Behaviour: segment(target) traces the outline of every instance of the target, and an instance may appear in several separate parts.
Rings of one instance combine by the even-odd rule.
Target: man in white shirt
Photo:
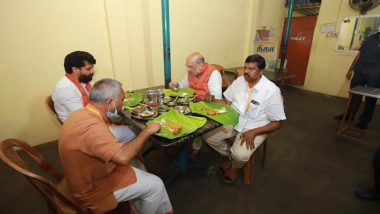
[[[65,76],[57,83],[52,96],[54,103],[54,107],[60,120],[63,122],[67,119],[70,113],[87,105],[89,101],[89,90],[92,88],[90,83],[95,72],[94,67],[96,60],[90,53],[83,51],[76,51],[67,55],[64,60]],[[137,136],[126,126],[122,126],[113,124],[110,124],[109,128],[114,135],[120,142],[125,143],[129,142]]]
[[[280,89],[273,83],[266,78],[263,74],[265,67],[265,59],[261,56],[256,54],[247,57],[244,66],[244,75],[235,80],[224,93],[224,103],[229,104],[239,113],[239,123],[235,127],[231,126],[224,126],[214,130],[204,135],[205,141],[213,148],[223,156],[229,159],[224,161],[221,167],[224,172],[224,181],[228,183],[234,182],[237,178],[236,169],[241,167],[248,161],[250,157],[266,138],[267,134],[281,128],[282,121],[286,119]],[[225,140],[225,139],[236,136],[232,147]]]
[[[198,100],[207,100],[211,98],[210,95],[216,99],[222,99],[222,78],[220,73],[216,67],[210,64],[206,63],[204,58],[201,54],[196,52],[189,55],[186,60],[186,65],[188,73],[182,80],[180,83],[174,82],[169,83],[169,88],[192,88],[196,92]]]
[[[220,73],[216,67],[210,64],[206,63],[204,57],[199,53],[196,52],[189,55],[186,60],[187,74],[180,83],[174,82],[169,83],[169,88],[191,88],[195,91],[197,100],[222,100],[222,78]],[[194,139],[193,144],[193,148],[192,155],[196,155],[199,151],[202,145],[202,138],[199,137]]]

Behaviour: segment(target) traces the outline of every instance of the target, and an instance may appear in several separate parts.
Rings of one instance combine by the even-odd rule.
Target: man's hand
[[[154,122],[152,123],[148,126],[145,128],[148,132],[150,135],[154,134],[160,130],[161,128],[161,124],[158,122]]]
[[[257,134],[256,135],[255,129],[252,129],[242,133],[240,137],[241,141],[241,144],[242,146],[245,141],[247,149],[252,150],[255,148],[254,141]]]
[[[207,93],[206,95],[205,93],[204,100],[204,101],[209,102],[215,101],[214,100],[214,96],[209,93]]]
[[[177,82],[170,82],[169,84],[169,88],[178,88],[179,87],[179,83]]]
[[[352,78],[353,70],[349,70],[346,75],[346,79],[349,80],[353,79]]]

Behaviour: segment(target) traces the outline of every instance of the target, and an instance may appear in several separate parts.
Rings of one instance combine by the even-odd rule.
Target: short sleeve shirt
[[[358,61],[355,66],[355,72],[357,72],[367,74],[372,74],[372,72],[380,73],[380,42],[379,33],[376,33],[376,34],[369,36],[363,43],[359,50],[360,51],[360,55]]]
[[[59,152],[65,175],[69,189],[75,199],[84,207],[90,207],[94,210],[111,209],[117,204],[113,194],[114,191],[121,188],[136,182],[136,177],[133,170],[130,165],[122,166],[117,166],[110,161],[115,153],[121,149],[124,144],[120,143],[113,135],[109,129],[104,116],[101,116],[91,111],[86,108],[82,108],[72,113],[62,127],[59,144]]]
[[[65,121],[70,114],[72,112],[76,110],[84,107],[82,96],[80,92],[76,86],[65,76],[57,83],[53,93],[52,98],[54,102],[54,107],[57,113],[57,114],[61,121]],[[85,84],[81,83],[82,87],[85,88]]]
[[[248,121],[246,125],[245,129],[251,129],[261,127],[266,125],[272,121],[280,121],[286,119],[281,93],[279,88],[275,84],[270,81],[264,76],[262,76],[258,83],[254,86],[252,92],[247,91],[248,84],[244,78],[244,75],[236,79],[227,89],[224,93],[225,98],[232,102],[231,106],[236,109],[240,116]],[[253,93],[247,110],[247,100],[249,96],[248,93]]]

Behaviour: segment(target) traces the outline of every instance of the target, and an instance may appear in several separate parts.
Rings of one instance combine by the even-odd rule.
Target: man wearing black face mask
[[[74,51],[66,56],[64,60],[65,75],[56,85],[52,98],[54,102],[54,107],[58,116],[63,123],[67,119],[71,112],[84,107],[89,103],[89,90],[92,88],[90,83],[95,72],[94,67],[96,60],[90,53],[83,51]],[[126,143],[132,140],[136,135],[126,126],[121,126],[112,124],[109,126],[111,131],[118,140],[123,143]]]

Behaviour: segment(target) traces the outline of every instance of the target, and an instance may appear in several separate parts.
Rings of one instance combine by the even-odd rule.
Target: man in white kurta
[[[211,99],[222,100],[222,78],[220,73],[217,68],[212,65],[207,63],[204,58],[200,53],[195,52],[189,55],[186,60],[187,73],[180,83],[174,82],[169,83],[169,88],[192,88],[196,93],[196,99],[201,100],[213,100]],[[196,137],[193,142],[193,146],[192,155],[197,154],[201,148],[202,144],[202,137]]]
[[[90,53],[83,51],[76,51],[67,55],[64,61],[64,65],[66,73],[56,85],[52,97],[54,103],[54,107],[60,120],[63,122],[67,119],[71,112],[84,107],[87,103],[89,99],[88,96],[88,91],[91,87],[90,83],[95,72],[94,67],[96,61]],[[112,124],[110,124],[109,127],[111,131],[118,140],[123,143],[127,143],[137,136],[127,126],[123,126]]]
[[[235,126],[224,126],[214,130],[204,135],[205,141],[213,148],[222,155],[230,159],[222,164],[225,175],[223,177],[232,182],[236,179],[236,173],[235,169],[240,168],[248,161],[250,157],[266,138],[268,133],[275,131],[281,127],[282,121],[286,119],[280,89],[263,75],[263,71],[265,67],[265,59],[259,55],[252,55],[246,58],[244,68],[245,74],[234,81],[224,93],[225,103],[230,104],[239,114],[239,124]],[[236,136],[235,141],[231,147],[224,139]]]

